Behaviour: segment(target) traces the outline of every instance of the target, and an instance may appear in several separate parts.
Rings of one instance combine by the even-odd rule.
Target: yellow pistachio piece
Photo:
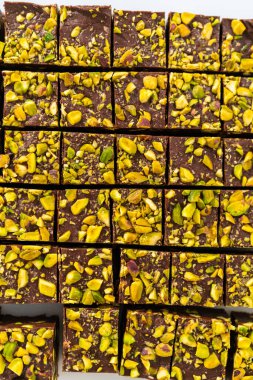
[[[56,285],[53,283],[45,280],[41,278],[40,277],[38,285],[39,291],[42,294],[51,298],[55,297],[56,293]]]
[[[130,296],[132,301],[134,302],[138,302],[141,298],[143,290],[143,284],[141,280],[136,280],[135,282],[134,280],[130,286]]]
[[[136,154],[137,150],[137,146],[134,141],[125,137],[121,137],[119,140],[119,147],[125,151],[129,154],[132,155]]]
[[[189,28],[184,24],[180,24],[177,28],[178,31],[181,37],[184,37],[182,38],[189,36],[191,32]]]
[[[158,82],[157,77],[149,75],[143,78],[143,82],[144,86],[146,89],[155,90],[157,88]]]
[[[195,18],[195,14],[190,13],[186,12],[183,12],[181,15],[181,19],[183,23],[187,25],[191,23],[191,21]]]
[[[180,166],[179,174],[180,180],[184,183],[190,183],[194,181],[194,176],[189,169],[181,167]]]
[[[78,124],[82,119],[82,113],[78,110],[74,110],[76,111],[72,111],[67,114],[67,118],[68,122],[72,125]]]
[[[71,211],[73,215],[78,215],[82,212],[84,211],[84,210],[87,206],[89,202],[89,199],[87,198],[81,198],[83,199],[78,199],[71,207]]]
[[[235,35],[242,35],[246,29],[246,28],[242,21],[235,19],[236,20],[232,20],[231,25],[231,27]]]
[[[103,228],[102,226],[89,226],[87,232],[86,239],[86,243],[94,243],[98,240]]]
[[[23,362],[21,358],[16,358],[12,360],[8,366],[8,369],[15,373],[17,376],[21,376],[21,375],[23,372]]]
[[[220,362],[216,354],[214,353],[212,353],[209,357],[204,360],[204,367],[208,369],[213,369],[219,366],[220,364]]]

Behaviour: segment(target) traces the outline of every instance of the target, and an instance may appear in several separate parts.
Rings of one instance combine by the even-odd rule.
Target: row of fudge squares
[[[130,135],[88,134],[80,132],[35,131],[18,131],[4,130],[4,150],[0,157],[0,170],[1,168],[0,183],[29,183],[42,185],[47,184],[81,185],[100,184],[106,185],[121,184],[144,185],[148,184],[153,185],[210,186],[219,186],[248,187],[253,186],[253,140],[243,138],[197,137],[174,137],[142,135]]]
[[[1,245],[0,250],[0,300],[1,304],[12,303],[22,304],[27,303],[46,303],[79,304],[88,305],[99,304],[103,305],[118,302],[122,304],[155,304],[187,306],[191,305],[209,307],[222,306],[253,308],[252,278],[253,274],[253,260],[251,255],[214,254],[171,252],[139,249],[121,249],[120,258],[114,257],[111,248],[59,248],[50,246],[26,245]],[[120,271],[118,276],[115,262],[120,259]]]
[[[168,87],[168,74],[153,72],[114,72],[51,73],[16,71],[3,71],[4,91],[3,126],[26,127],[59,127],[92,128],[165,129],[199,130],[209,132],[217,132],[223,129],[228,133],[253,133],[253,108],[252,104],[253,88],[253,78],[247,78],[195,73],[170,73]],[[60,95],[58,97],[58,86]],[[114,95],[112,101],[112,91]]]
[[[228,358],[232,344],[231,331],[236,329],[236,339],[233,354],[233,380],[244,379],[250,379],[252,375],[251,351],[253,346],[252,339],[253,324],[249,315],[242,320],[237,319],[234,327],[227,317],[212,317],[189,315],[178,315],[165,310],[152,311],[138,310],[128,310],[122,348],[117,346],[119,312],[116,308],[102,309],[65,308],[64,313],[63,362],[63,371],[70,372],[107,372],[114,373],[120,368],[119,375],[160,380],[169,380],[216,379],[223,380],[227,379],[229,368]]]
[[[253,229],[252,225],[253,205],[253,192],[249,190],[194,190],[172,189],[164,191],[160,189],[137,189],[123,188],[110,190],[106,189],[70,189],[57,191],[51,190],[16,188],[0,187],[0,235],[2,239],[26,241],[49,241],[68,242],[132,244],[153,246],[158,245],[197,247],[253,247]]]
[[[57,5],[48,6],[29,3],[19,3],[5,2],[5,15],[4,20],[5,42],[0,45],[5,63],[51,64],[56,63],[73,66],[110,67],[111,63],[116,67],[143,67],[166,68],[168,59],[168,68],[217,71],[221,68],[226,71],[244,72],[248,73],[253,72],[253,60],[252,55],[253,45],[252,20],[224,19],[221,24],[220,17],[199,15],[184,12],[180,14],[176,12],[170,13],[168,23],[168,33],[166,33],[165,12],[151,12],[115,10],[113,17],[113,30],[112,23],[111,6],[61,6],[58,26]],[[168,57],[166,57],[166,45],[168,45]],[[113,46],[110,45],[113,38]],[[59,57],[57,52],[59,46]]]

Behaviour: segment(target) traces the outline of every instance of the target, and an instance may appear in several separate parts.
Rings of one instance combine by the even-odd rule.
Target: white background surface
[[[207,15],[235,18],[253,18],[253,0],[137,0],[73,0],[34,0],[32,1],[26,0],[26,2],[36,2],[42,4],[49,4],[56,3],[60,5],[64,4],[69,5],[111,5],[113,8],[127,10],[140,10],[161,11],[165,11],[167,16],[168,12],[173,11],[181,12],[185,11]],[[10,305],[2,306],[2,312],[15,315],[23,315],[28,316],[45,314],[50,315],[58,315],[61,319],[62,315],[62,305],[49,305]],[[128,378],[110,374],[90,374],[68,373],[61,373],[61,359],[59,362],[59,380],[114,380],[128,380]],[[3,0],[0,0],[1,9],[3,10]]]

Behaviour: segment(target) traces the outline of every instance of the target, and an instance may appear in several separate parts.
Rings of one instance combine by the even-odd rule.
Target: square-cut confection
[[[233,375],[232,380],[243,379],[250,380],[253,376],[252,352],[253,348],[253,322],[251,317],[248,313],[246,320],[240,320],[236,321],[236,350],[234,354],[233,367]]]
[[[165,178],[168,137],[137,135],[117,135],[117,183],[132,183],[136,184],[147,183],[156,185],[165,184]]]
[[[253,232],[252,228],[253,220],[253,191],[245,190],[221,190],[220,215],[219,233],[220,241],[220,245],[223,247],[233,246],[242,247],[252,247],[253,243]]]
[[[220,48],[219,44],[220,36],[220,18],[215,16],[211,16],[197,15],[185,12],[183,13],[172,12],[169,16],[169,57],[168,55],[169,68],[176,69],[207,71],[218,71],[220,67]]]
[[[0,188],[0,198],[1,202],[0,209],[0,237],[6,239],[28,241],[50,241],[54,240],[54,227],[55,205],[56,201],[55,192],[51,190],[28,189],[22,188]]]
[[[226,132],[237,133],[253,133],[253,105],[252,101],[253,93],[253,78],[233,77],[223,77],[223,101],[224,103],[221,107],[221,119],[224,124],[224,128]]]
[[[110,209],[109,190],[102,190],[92,189],[88,190],[80,189],[70,189],[66,190],[60,190],[58,193],[58,242],[70,242],[101,243],[110,242]]]
[[[61,302],[64,304],[73,303],[81,303],[86,305],[99,304],[109,304],[115,301],[114,293],[113,278],[112,255],[112,250],[105,248],[97,249],[91,248],[87,249],[83,248],[61,248],[59,273],[60,279],[60,290]]]
[[[3,74],[4,96],[3,119],[3,126],[28,127],[58,127],[59,122],[58,103],[58,73],[51,73],[16,71],[4,71]]]
[[[225,151],[224,157],[225,164],[224,162],[225,186],[253,186],[253,169],[252,165],[253,153],[253,139],[244,139],[232,138],[230,139],[224,139],[224,143]]]
[[[134,303],[141,304],[169,304],[169,283],[170,261],[170,252],[165,252],[131,249],[121,249],[121,256],[120,280],[119,287],[119,303],[130,304]]]
[[[130,376],[136,378],[141,377],[153,380],[158,379],[170,379],[170,369],[173,352],[173,348],[176,328],[176,321],[177,317],[165,310],[161,311],[128,310],[127,313],[126,327],[123,339],[123,348],[121,365],[120,370],[120,375]]]
[[[220,114],[221,83],[221,79],[218,75],[193,73],[170,73],[169,81],[168,118],[168,128],[185,129],[196,129],[211,132],[219,131],[221,129]]]
[[[57,5],[40,5],[28,2],[13,2],[9,1],[4,3],[5,13],[5,38],[4,61],[6,63],[13,63],[17,64],[21,63],[38,64],[53,64],[57,59],[57,46],[58,42],[57,31]]]
[[[192,305],[211,307],[223,305],[223,282],[225,262],[224,255],[217,254],[189,253],[178,253],[172,253],[172,274],[171,297],[171,304],[176,305],[181,305],[185,306]]]
[[[43,184],[58,184],[60,180],[60,132],[52,131],[5,131],[4,155],[0,155],[0,165],[3,169],[3,182],[9,182]]]
[[[63,168],[63,184],[115,184],[114,171],[114,136],[105,134],[89,134],[81,132],[67,132],[63,134],[63,152],[62,156]]]
[[[0,323],[0,330],[1,344],[0,349],[1,361],[0,365],[1,373],[1,380],[28,379],[32,379],[41,380],[45,379],[50,380],[56,380],[58,371],[57,367],[57,340],[56,336],[57,332],[57,326],[56,322],[48,320],[44,321],[31,320],[26,318],[21,318],[14,321],[5,321]]]
[[[230,347],[230,332],[231,326],[229,320],[216,318],[186,317],[179,317],[178,322],[175,343],[175,349],[172,364],[171,380],[179,379],[188,380],[196,378],[225,380],[227,373],[226,367],[227,363],[228,351]]]
[[[60,125],[64,127],[106,127],[113,128],[112,119],[111,78],[113,73],[109,72],[105,73],[99,72],[83,72],[81,73],[59,73],[60,83],[60,88],[61,118]]]
[[[111,6],[61,6],[60,11],[59,49],[59,60],[62,65],[67,65],[110,67],[111,24]]]
[[[114,28],[113,32],[114,52],[114,60],[113,65],[116,67],[143,67],[166,68],[166,50],[165,27],[165,12],[146,12],[115,10],[114,13]]]
[[[222,58],[222,70],[225,71],[235,72],[252,73],[253,71],[253,58],[252,54],[253,48],[253,19],[249,20],[229,19],[224,18],[222,21],[222,44],[221,48]]]
[[[116,72],[113,76],[115,107],[115,128],[150,128],[163,129],[166,125],[167,84],[167,73],[143,72]]]
[[[118,360],[118,328],[119,310],[115,308],[64,308],[64,315],[63,360],[63,371],[68,372],[85,372],[112,373],[117,372]]]
[[[113,214],[112,218],[113,224],[113,241],[116,243],[127,244],[152,245],[161,245],[163,236],[162,233],[162,190],[148,189],[113,189],[110,194],[113,201]]]
[[[253,276],[253,260],[251,255],[237,255],[226,255],[226,306],[253,308],[252,280]]]
[[[218,246],[218,242],[217,237],[218,233],[217,229],[218,223],[219,191],[215,190],[171,190],[173,189],[165,191],[165,244],[171,245],[188,246]]]
[[[198,185],[215,186],[223,184],[223,143],[220,137],[170,137],[169,144],[170,161],[169,170],[169,184],[192,185]]]
[[[27,245],[23,246],[19,245],[0,245],[0,277],[1,281],[0,296],[0,301],[2,304],[9,303],[26,304],[24,303],[46,303],[57,302],[57,295],[58,261],[57,248],[49,246],[31,246]]]

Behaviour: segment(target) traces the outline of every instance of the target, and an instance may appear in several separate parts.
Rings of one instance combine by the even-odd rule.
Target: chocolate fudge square
[[[216,379],[225,380],[227,373],[226,367],[229,347],[230,349],[230,332],[231,326],[229,320],[216,318],[186,317],[179,317],[178,322],[174,350],[175,348],[172,364],[171,380],[179,379],[188,380],[196,378],[209,379]]]
[[[165,27],[165,12],[159,12],[155,13],[149,12],[144,12],[120,10],[114,10],[114,28],[113,32],[114,52],[114,59],[113,63],[114,67],[132,67],[147,68],[151,67],[156,68],[166,68],[166,50]]]
[[[172,254],[172,274],[171,297],[171,304],[184,306],[193,305],[211,307],[223,305],[223,282],[225,262],[224,255],[217,254],[189,253],[183,253],[177,252]]]
[[[60,125],[64,127],[104,127],[113,128],[112,119],[111,78],[113,73],[109,72],[105,73],[95,72],[84,72],[80,73],[59,73],[60,83],[60,88],[61,118]]]
[[[55,192],[51,190],[28,189],[22,188],[6,188],[0,187],[0,198],[1,202],[0,209],[0,237],[4,239],[28,241],[53,241],[55,206]]]
[[[222,70],[232,72],[253,73],[253,59],[252,55],[253,47],[253,20],[248,20],[230,19],[224,18],[222,21],[222,43],[221,47],[222,59]]]
[[[252,318],[248,314],[246,319],[245,317],[244,320],[240,320],[236,321],[236,350],[234,354],[233,367],[233,375],[232,379],[236,380],[239,378],[249,380],[253,377],[253,372],[252,357],[251,353],[253,349],[252,335],[253,333],[253,325]]]
[[[4,30],[3,15],[1,11],[0,12],[0,62],[4,61],[3,60],[3,54],[5,45],[4,40]]]
[[[52,64],[56,62],[57,58],[57,46],[58,42],[57,29],[57,5],[51,5],[45,6],[27,2],[4,2],[5,14],[5,38],[4,63],[11,63],[18,64],[22,63],[33,64]]]
[[[117,183],[131,183],[138,184],[147,183],[156,185],[165,184],[166,160],[168,137],[136,135],[117,135]]]
[[[226,255],[226,306],[253,308],[252,280],[253,276],[253,258],[249,255],[240,255]]]
[[[60,11],[59,49],[59,59],[61,65],[109,67],[110,65],[111,21],[111,6],[61,6]]]
[[[223,247],[235,246],[236,247],[251,247],[253,244],[253,233],[252,229],[253,215],[253,192],[248,190],[224,190],[221,192],[220,213],[220,225],[219,229],[220,245]]]
[[[114,135],[96,134],[85,134],[81,132],[67,132],[63,134],[63,155],[62,159],[63,165],[63,180],[64,184],[115,184],[114,169]]]
[[[223,143],[220,137],[170,137],[169,144],[170,155],[169,176],[169,184],[191,185],[195,185],[218,186],[223,185]]]
[[[233,138],[229,139],[224,139],[225,155],[225,186],[253,186],[253,170],[252,166],[253,152],[253,139],[244,139]]]
[[[113,76],[115,107],[115,128],[150,128],[163,129],[166,125],[167,84],[167,73],[143,72],[116,72]]]
[[[0,276],[1,280],[0,297],[1,304],[12,303],[20,304],[33,303],[53,303],[57,302],[57,295],[58,259],[57,248],[49,246],[40,246],[36,245],[32,246],[27,245],[23,246],[19,245],[0,245]]]
[[[113,226],[113,243],[147,245],[162,245],[162,240],[163,236],[162,231],[162,190],[148,189],[113,189],[110,193],[113,203],[113,214],[112,218]]]
[[[91,248],[87,249],[83,248],[61,248],[60,255],[60,265],[59,269],[61,302],[64,304],[70,304],[81,303],[86,305],[99,304],[109,304],[114,303],[115,299],[114,294],[112,261],[112,250],[105,248],[97,249]]]
[[[58,127],[58,119],[59,115],[58,110],[58,73],[51,73],[16,71],[3,71],[4,98],[3,119],[3,126],[26,127]]]
[[[223,77],[223,90],[224,94],[223,99],[224,104],[221,107],[221,119],[223,122],[225,131],[231,133],[253,133],[253,107],[252,103],[253,91],[253,78],[233,77]]]
[[[218,71],[220,67],[220,48],[219,44],[220,34],[220,18],[215,16],[211,16],[197,15],[186,12],[182,13],[173,12],[169,14],[169,54],[168,56],[169,68],[174,69],[194,70],[205,71]]]
[[[5,131],[4,155],[0,155],[0,167],[3,167],[3,182],[45,184],[59,184],[60,176],[60,132],[52,131]]]
[[[173,349],[176,327],[176,316],[170,314],[165,310],[159,311],[127,310],[126,327],[123,339],[123,344],[122,357],[120,371],[120,375],[126,376],[130,376],[135,378],[139,377],[151,379],[170,379],[170,367],[173,353]]]
[[[119,310],[115,308],[64,308],[64,314],[63,361],[63,372],[87,372],[110,373],[117,372],[118,360],[118,326]]]
[[[121,256],[120,280],[119,287],[119,303],[130,304],[169,304],[169,283],[170,261],[170,252],[163,252],[131,249],[121,249]]]
[[[55,321],[47,320],[43,321],[31,320],[27,318],[21,318],[14,321],[6,320],[0,323],[0,330],[1,344],[0,349],[1,361],[0,366],[1,380],[9,380],[34,378],[40,380],[44,379],[53,380],[57,379],[57,348],[56,343],[57,325]]]
[[[169,81],[168,118],[168,128],[184,129],[195,130],[195,129],[210,132],[218,131],[221,129],[220,114],[221,84],[221,78],[217,75],[210,74],[176,73],[170,73]]]
[[[165,244],[192,247],[205,246],[218,247],[217,235],[219,199],[219,190],[174,190],[173,189],[165,191]]]
[[[67,242],[103,243],[110,242],[110,209],[109,190],[102,190],[92,189],[88,190],[80,189],[70,189],[66,190],[60,190],[58,193],[58,242]]]

